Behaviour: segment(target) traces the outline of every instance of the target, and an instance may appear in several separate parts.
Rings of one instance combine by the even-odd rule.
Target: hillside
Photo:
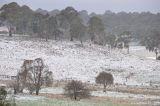
[[[74,79],[81,80],[85,82],[89,82],[94,83],[95,78],[99,72],[104,71],[108,71],[113,74],[116,83],[131,85],[149,85],[150,80],[157,83],[160,79],[160,62],[158,61],[140,57],[134,55],[128,54],[124,51],[116,50],[111,50],[106,46],[101,46],[93,44],[89,42],[85,42],[82,48],[79,42],[59,41],[50,40],[47,42],[41,39],[23,40],[19,38],[0,37],[0,71],[1,75],[7,75],[14,76],[19,71],[24,59],[30,59],[32,60],[39,57],[43,59],[45,64],[49,66],[49,70],[53,72],[53,77],[57,80]],[[126,82],[126,76],[130,76]],[[113,70],[106,70],[111,69]]]

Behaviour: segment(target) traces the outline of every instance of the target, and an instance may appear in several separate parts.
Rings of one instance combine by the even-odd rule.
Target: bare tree
[[[34,94],[33,93],[36,89],[35,90],[35,85],[32,83],[28,83],[26,84],[27,88],[28,89],[30,94]]]
[[[38,58],[34,60],[27,60],[27,61],[25,60],[22,66],[22,68],[20,72],[18,73],[17,78],[18,91],[23,92],[23,90],[26,86],[30,92],[30,94],[32,94],[34,90],[35,92],[36,90],[36,95],[40,94],[39,93],[39,91],[42,85],[49,81],[52,82],[53,80],[52,76],[52,72],[48,71],[48,69],[44,64],[43,60],[40,58]]]
[[[26,79],[28,71],[31,70],[33,64],[33,60],[24,60],[23,65],[22,65],[20,70],[17,75],[17,92],[21,92],[22,93],[24,88],[26,85]]]
[[[112,74],[104,72],[103,72],[99,73],[99,74],[96,78],[96,83],[101,84],[103,84],[104,88],[104,92],[106,92],[106,86],[109,85],[113,84],[114,79],[113,78]]]
[[[9,87],[12,88],[13,88],[14,92],[14,94],[18,94],[17,93],[19,89],[19,87],[17,81],[18,80],[13,80],[13,82],[9,83]]]
[[[34,65],[32,68],[33,69],[29,71],[27,77],[27,82],[32,83],[31,85],[34,84],[36,92],[36,95],[40,94],[39,93],[40,87],[42,86],[43,82],[42,76],[44,69],[44,64],[42,59],[41,58],[37,58],[36,60],[35,58]]]
[[[76,100],[80,100],[80,98],[84,98],[89,97],[90,94],[88,89],[86,89],[86,88],[83,84],[82,82],[73,80],[67,84],[64,89],[65,90],[65,94],[71,98],[72,99]]]
[[[52,86],[53,82],[53,73],[51,71],[47,71],[45,74],[45,78],[44,76],[45,80],[44,84],[45,82],[45,86],[49,87]]]
[[[158,60],[158,48],[154,48],[156,49],[154,50],[156,55],[156,60]]]

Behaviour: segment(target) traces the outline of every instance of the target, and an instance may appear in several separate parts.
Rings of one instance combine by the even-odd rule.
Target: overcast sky
[[[86,10],[90,13],[93,12],[100,13],[104,13],[106,9],[107,10],[110,10],[114,12],[126,11],[127,12],[136,12],[149,11],[155,13],[160,12],[160,0],[0,0],[0,6],[1,6],[6,3],[8,3],[14,1],[21,5],[27,5],[33,9],[34,10],[36,10],[38,8],[46,9],[47,10],[60,9],[60,10],[63,9],[68,6],[71,6],[78,10]]]

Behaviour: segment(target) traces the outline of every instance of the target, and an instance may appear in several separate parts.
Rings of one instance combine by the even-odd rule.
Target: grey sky
[[[20,5],[24,5],[24,4],[29,6],[30,7],[35,10],[35,9],[40,8],[45,9],[51,11],[49,10],[58,9],[63,9],[68,6],[73,6],[75,9],[80,10],[87,10],[90,14],[90,12],[103,13],[104,13],[105,10],[110,10],[114,12],[126,11],[127,12],[135,12],[149,11],[155,13],[160,12],[160,0],[0,0],[0,4],[1,6],[6,3],[8,3],[14,1],[20,4]]]

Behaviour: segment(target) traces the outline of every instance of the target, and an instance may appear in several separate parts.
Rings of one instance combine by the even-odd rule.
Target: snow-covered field
[[[101,46],[88,43],[90,42],[85,42],[83,47],[81,47],[79,42],[57,41],[51,40],[47,42],[44,40],[21,40],[13,38],[4,37],[0,37],[0,71],[1,75],[16,75],[20,68],[25,58],[26,59],[30,59],[32,60],[39,57],[43,59],[45,63],[49,68],[49,70],[53,72],[53,76],[55,80],[68,79],[74,79],[81,80],[85,82],[95,83],[95,78],[99,72],[103,71],[107,71],[113,74],[115,81],[113,82],[117,83],[131,85],[149,85],[150,81],[158,83],[160,82],[160,62],[153,59],[148,59],[142,56],[136,55],[137,50],[142,49],[139,47],[131,48],[131,54],[127,55],[125,51],[115,50],[111,50],[106,47],[108,46]],[[113,69],[111,71],[106,69]],[[126,77],[128,77],[127,82]]]
[[[146,49],[144,46],[131,46],[130,49],[130,53],[137,56],[144,58],[152,59],[156,59],[156,56],[154,52],[150,52],[147,50]]]

